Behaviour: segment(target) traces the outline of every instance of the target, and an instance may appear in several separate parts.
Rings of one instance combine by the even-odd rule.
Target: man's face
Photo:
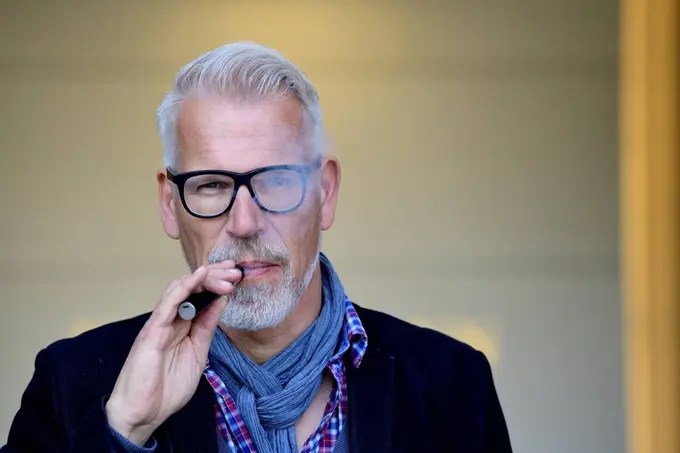
[[[291,212],[279,213],[266,212],[258,206],[245,185],[239,188],[229,211],[219,217],[207,219],[194,217],[182,205],[177,187],[167,181],[162,171],[158,176],[163,225],[168,236],[179,239],[189,267],[194,269],[202,264],[218,262],[231,259],[245,266],[245,277],[236,287],[222,316],[222,323],[228,326],[248,330],[258,330],[278,324],[293,308],[306,289],[317,263],[321,231],[330,227],[333,221],[339,182],[339,167],[335,159],[324,159],[320,167],[310,167],[305,176],[307,183],[302,204]],[[182,106],[178,120],[178,144],[181,150],[174,171],[178,173],[200,170],[223,170],[242,173],[266,166],[313,163],[306,139],[301,105],[296,98],[251,103],[235,103],[213,99],[187,100]],[[200,186],[203,194],[213,196],[219,188],[214,184]],[[261,189],[263,201],[268,182],[252,180],[255,190]],[[198,191],[197,187],[185,188],[185,196]]]

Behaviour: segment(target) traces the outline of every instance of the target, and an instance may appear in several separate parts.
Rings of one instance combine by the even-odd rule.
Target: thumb
[[[189,334],[189,336],[197,350],[200,359],[203,360],[207,358],[208,351],[218,325],[221,315],[225,308],[227,303],[226,298],[223,296],[217,299],[204,309],[192,323]]]

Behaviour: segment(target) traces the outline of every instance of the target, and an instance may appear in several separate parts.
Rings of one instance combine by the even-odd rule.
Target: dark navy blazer
[[[482,353],[461,342],[432,330],[415,326],[386,314],[355,306],[368,336],[368,349],[359,369],[347,365],[348,375],[350,443],[352,453],[414,452],[511,453],[508,431],[488,361]],[[114,452],[103,407],[135,339],[150,314],[102,326],[73,338],[57,341],[38,353],[35,362],[35,372],[22,398],[20,408],[13,421],[6,445],[0,448],[0,453],[83,452]],[[195,394],[186,406],[167,420],[154,434],[158,442],[157,453],[217,453],[214,395],[208,382],[203,378]]]

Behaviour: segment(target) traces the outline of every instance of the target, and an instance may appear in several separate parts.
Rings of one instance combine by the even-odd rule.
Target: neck
[[[320,271],[320,266],[317,266],[306,292],[302,296],[293,310],[281,323],[273,327],[257,331],[243,331],[220,325],[221,329],[225,332],[233,344],[242,352],[258,364],[262,364],[286,348],[314,322],[319,315],[322,303],[322,289]]]

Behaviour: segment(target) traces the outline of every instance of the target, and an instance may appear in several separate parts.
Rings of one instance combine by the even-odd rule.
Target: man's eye
[[[284,178],[278,177],[276,178],[270,178],[268,181],[268,185],[273,186],[279,186],[288,185],[289,181]]]
[[[225,182],[219,181],[215,181],[213,182],[209,182],[203,183],[197,186],[195,191],[198,193],[207,194],[224,194],[230,192],[232,189],[233,185]]]
[[[274,176],[268,178],[263,182],[262,186],[269,188],[286,188],[291,186],[295,183],[291,178],[283,176]]]
[[[226,184],[218,182],[213,182],[211,183],[207,183],[200,186],[199,185],[199,190],[204,189],[213,189],[226,188]]]

